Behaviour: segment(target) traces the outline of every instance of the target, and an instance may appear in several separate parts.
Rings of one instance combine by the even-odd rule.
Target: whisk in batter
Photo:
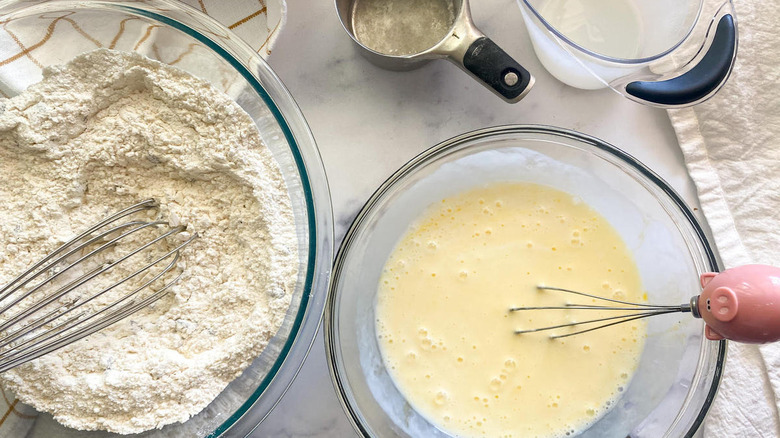
[[[613,303],[618,305],[585,304],[567,303],[561,306],[538,306],[512,307],[509,311],[516,312],[532,310],[553,311],[567,311],[576,310],[613,312],[618,315],[582,319],[577,321],[528,329],[515,330],[517,334],[572,328],[577,330],[550,335],[550,339],[558,339],[585,333],[653,316],[675,313],[689,313],[705,321],[705,336],[712,341],[726,339],[748,343],[766,343],[780,340],[780,268],[766,265],[745,265],[729,269],[720,274],[712,272],[700,275],[700,279],[703,290],[701,294],[691,298],[689,303],[680,305],[654,305],[624,301],[558,287],[536,286],[539,290],[560,292],[588,298],[593,302]]]
[[[558,287],[540,285],[536,288],[542,291],[557,291],[591,299],[591,302],[602,302],[613,303],[624,306],[575,303],[568,303],[558,306],[542,306],[510,307],[510,312],[518,312],[532,310],[580,310],[603,311],[617,311],[623,313],[616,316],[608,316],[583,320],[536,328],[515,330],[515,334],[532,333],[581,326],[590,326],[585,328],[574,331],[550,335],[550,339],[558,339],[585,333],[599,329],[652,316],[673,313],[692,312],[692,304],[676,306],[663,306],[630,302],[586,293]]]
[[[432,424],[461,437],[528,436],[563,438],[594,423],[611,408],[631,379],[644,344],[645,325],[641,320],[571,338],[550,340],[546,335],[514,335],[517,326],[561,324],[571,316],[558,312],[507,312],[507,302],[518,307],[564,305],[562,296],[537,292],[537,282],[588,286],[617,299],[641,300],[641,281],[634,261],[616,231],[588,205],[552,188],[526,183],[495,183],[444,199],[430,207],[406,232],[390,255],[380,278],[376,311],[376,330],[385,368],[406,400]]]

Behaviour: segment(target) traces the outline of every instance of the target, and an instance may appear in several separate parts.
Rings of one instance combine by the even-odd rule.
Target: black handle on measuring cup
[[[530,73],[525,69],[490,39],[483,36],[475,40],[467,49],[463,59],[463,66],[472,74],[483,82],[507,102],[514,103],[522,99],[533,85],[534,80]]]
[[[710,48],[698,64],[690,70],[678,77],[663,81],[654,82],[650,81],[637,81],[629,83],[626,87],[626,92],[633,96],[646,101],[663,105],[678,106],[696,103],[707,97],[720,86],[724,83],[730,73],[737,48],[737,42],[736,27],[732,15],[724,15],[720,20]]]

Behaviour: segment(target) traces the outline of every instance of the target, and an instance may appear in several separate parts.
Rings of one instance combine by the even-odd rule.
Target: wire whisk
[[[711,341],[728,340],[747,343],[766,343],[780,341],[780,267],[756,264],[733,267],[722,272],[705,272],[699,276],[701,293],[692,297],[687,304],[666,306],[627,302],[563,288],[538,285],[537,289],[566,293],[617,304],[615,305],[569,304],[557,306],[515,307],[509,309],[513,312],[536,310],[575,310],[619,311],[620,315],[530,329],[515,330],[515,334],[521,334],[560,329],[577,326],[589,326],[573,332],[550,335],[552,339],[564,338],[652,316],[674,313],[687,313],[704,321],[704,336]]]
[[[178,267],[182,250],[198,237],[198,233],[188,233],[186,225],[171,225],[167,220],[151,219],[159,210],[159,204],[153,199],[147,199],[111,215],[59,247],[0,289],[0,372],[6,371],[70,344],[113,324],[156,302],[166,294],[171,286],[181,278],[183,270]]]
[[[576,335],[640,319],[663,314],[692,312],[694,304],[692,299],[690,304],[676,305],[655,305],[631,302],[608,298],[563,288],[539,285],[536,289],[555,291],[586,297],[622,305],[618,306],[582,304],[567,304],[560,306],[513,307],[508,310],[514,312],[535,310],[588,310],[611,311],[621,311],[621,315],[606,317],[523,330],[516,330],[514,334],[522,334],[559,329],[576,326],[590,325],[600,323],[599,325],[568,333],[549,335],[552,340]]]

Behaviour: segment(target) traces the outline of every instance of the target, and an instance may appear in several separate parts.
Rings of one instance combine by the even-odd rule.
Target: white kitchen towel
[[[748,263],[759,263],[780,266],[780,28],[780,1],[736,0],[735,5],[738,22],[739,48],[734,71],[723,89],[709,101],[691,108],[669,111],[690,174],[696,185],[703,211],[712,230],[718,251],[726,268]],[[780,343],[761,346],[730,343],[723,380],[718,394],[704,425],[704,437],[780,437],[780,428],[778,398],[780,394]]]
[[[272,47],[286,21],[286,0],[180,0],[185,3],[211,16],[230,29],[264,58],[271,54]]]
[[[102,47],[108,48],[134,46],[136,50],[152,58],[174,65],[187,63],[193,47],[167,47],[156,40],[158,32],[156,26],[145,21],[130,19],[122,15],[107,16],[98,21],[92,16],[63,11],[37,14],[38,22],[33,26],[13,19],[0,21],[0,98],[13,96],[31,84],[40,81],[43,65],[38,58],[50,59],[57,56],[68,58],[70,54]],[[228,2],[221,0],[180,0],[192,7],[206,13],[226,26],[247,43],[265,59],[270,55],[273,45],[286,22],[286,0],[232,0]],[[66,48],[62,41],[69,41]]]

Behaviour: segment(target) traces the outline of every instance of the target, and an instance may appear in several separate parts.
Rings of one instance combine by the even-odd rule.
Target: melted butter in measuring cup
[[[396,56],[417,54],[432,47],[444,38],[454,23],[456,13],[455,6],[451,0],[357,0],[353,7],[352,23],[355,36],[363,45],[379,53]]]

